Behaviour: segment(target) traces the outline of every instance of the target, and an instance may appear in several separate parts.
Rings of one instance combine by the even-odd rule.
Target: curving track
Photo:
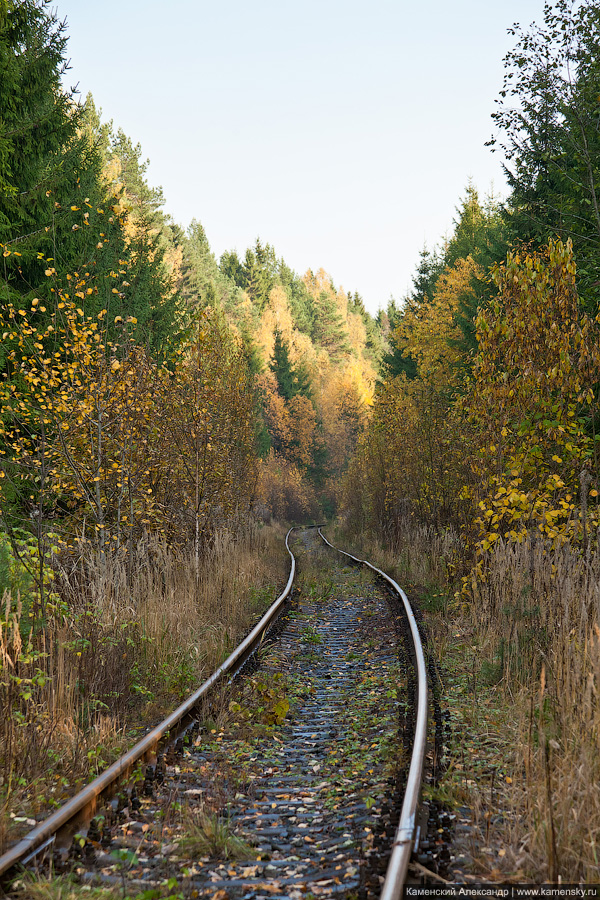
[[[425,748],[427,689],[423,654],[409,603],[395,582],[364,561],[349,557],[373,571],[362,577],[355,565],[340,566],[333,553],[319,549],[315,532],[306,530],[294,542],[302,562],[326,570],[326,589],[305,590],[292,612],[286,602],[292,587],[295,561],[285,590],[251,634],[201,689],[112,769],[119,775],[156,748],[160,735],[181,728],[216,685],[240,667],[284,608],[288,610],[277,640],[261,649],[259,666],[253,677],[241,679],[227,698],[231,711],[226,725],[215,721],[213,729],[192,727],[157,767],[147,767],[146,780],[108,804],[105,814],[83,828],[76,868],[81,880],[99,884],[126,883],[131,893],[161,886],[172,877],[183,897],[300,898],[309,891],[315,896],[375,897],[400,898],[414,836],[415,814]],[[406,620],[416,645],[414,652],[419,680],[414,749],[411,760],[403,760],[409,771],[399,826],[395,829],[390,746],[398,742],[398,717],[406,699],[404,678],[397,663],[400,634]],[[112,774],[111,770],[53,817],[64,828],[70,813],[93,815]],[[51,836],[54,822],[45,822],[0,861],[0,874],[8,872]],[[258,714],[247,715],[250,704],[261,704],[283,722],[272,727],[255,726]],[[402,601],[390,601],[379,583],[385,578]],[[189,842],[190,827],[204,841],[213,832],[213,846]],[[385,881],[380,875],[381,857],[391,856]],[[203,709],[205,724],[211,711]]]

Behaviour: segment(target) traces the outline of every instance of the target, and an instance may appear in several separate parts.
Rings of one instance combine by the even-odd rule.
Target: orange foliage
[[[266,460],[262,461],[260,467],[259,498],[269,509],[274,517],[283,521],[296,522],[306,522],[318,515],[318,504],[314,489],[296,465],[283,457],[271,452]]]

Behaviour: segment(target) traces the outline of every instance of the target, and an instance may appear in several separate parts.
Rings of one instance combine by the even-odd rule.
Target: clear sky
[[[512,44],[506,30],[515,21],[525,24],[542,18],[543,0],[361,0],[162,0],[56,0],[52,7],[68,22],[69,85],[78,83],[82,98],[90,90],[104,116],[126,132],[150,159],[149,182],[164,187],[167,210],[182,227],[199,218],[217,255],[235,247],[240,254],[260,236],[298,272],[325,267],[337,286],[361,292],[371,312],[406,293],[424,241],[431,247],[451,230],[455,210],[470,176],[481,194],[506,192],[500,158],[483,145],[492,133],[491,113],[502,82],[502,58]]]

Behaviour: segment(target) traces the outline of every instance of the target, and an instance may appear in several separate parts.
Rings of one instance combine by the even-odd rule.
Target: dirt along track
[[[406,708],[405,676],[399,657],[401,642],[398,609],[368,571],[344,564],[343,557],[324,547],[314,529],[298,533],[292,543],[302,577],[289,615],[283,620],[278,638],[262,647],[258,662],[205,711],[201,726],[136,789],[113,804],[107,816],[94,820],[86,838],[79,839],[80,857],[63,864],[86,884],[119,885],[132,897],[155,888],[158,896],[193,898],[299,898],[323,896],[365,898],[378,896],[394,833],[397,774],[405,762],[399,730]]]

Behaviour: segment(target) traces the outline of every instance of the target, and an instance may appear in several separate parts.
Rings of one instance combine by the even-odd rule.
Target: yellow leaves
[[[483,551],[488,551],[499,538],[499,534],[496,532],[490,532],[481,542],[480,546]]]
[[[61,496],[79,497],[70,514],[92,527],[103,517],[101,532],[105,539],[126,539],[132,527],[168,530],[174,507],[193,523],[196,508],[208,522],[217,507],[220,515],[232,512],[240,495],[250,500],[256,481],[254,455],[254,397],[248,383],[243,355],[228,335],[226,324],[206,320],[197,348],[181,356],[175,375],[152,359],[123,332],[116,347],[99,341],[98,325],[107,319],[105,310],[94,321],[64,295],[60,295],[62,314],[53,318],[53,325],[33,329],[13,309],[13,322],[4,332],[6,340],[14,333],[22,347],[13,358],[23,377],[11,388],[16,392],[11,404],[25,424],[32,423],[36,430],[42,420],[49,426],[45,448],[52,473],[52,487]],[[119,502],[128,503],[128,517],[119,519],[119,532],[111,531]],[[53,331],[53,347],[48,358],[43,358],[44,339]],[[165,496],[160,473],[169,473],[169,489]],[[195,477],[203,492],[200,500],[195,500]],[[5,446],[11,447],[12,433],[3,436]],[[136,325],[135,316],[125,318],[126,323]]]
[[[477,334],[480,350],[475,363],[472,387],[466,406],[480,446],[478,462],[481,472],[497,472],[495,476],[480,480],[481,509],[494,508],[499,520],[494,530],[509,540],[521,540],[522,530],[512,527],[518,516],[525,530],[535,526],[553,541],[568,533],[576,534],[579,527],[571,499],[577,488],[577,472],[593,450],[581,414],[582,403],[593,404],[595,396],[593,386],[600,382],[600,359],[589,350],[600,345],[600,328],[582,312],[575,288],[571,246],[551,241],[544,252],[532,254],[509,254],[505,265],[496,268],[493,278],[499,290],[498,300],[490,303],[477,317]],[[485,515],[480,521],[480,551],[488,539]],[[560,474],[548,472],[560,465]]]

